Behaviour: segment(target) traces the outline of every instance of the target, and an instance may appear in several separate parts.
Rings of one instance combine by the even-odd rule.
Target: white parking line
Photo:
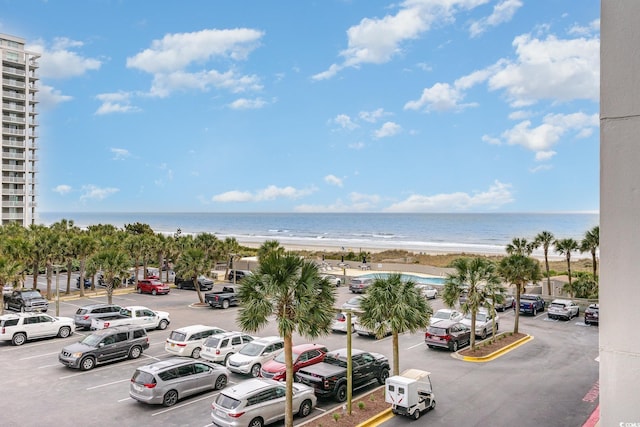
[[[210,399],[213,396],[217,396],[220,392],[221,391],[216,391],[211,395],[207,395],[202,397],[198,399],[190,400],[180,405],[176,405],[161,411],[154,413],[152,413],[152,416],[160,415],[166,413],[175,409],[178,409],[206,399]]]
[[[28,360],[37,358],[42,357],[58,354],[60,352],[53,352],[51,353],[41,354],[33,356],[21,358],[17,360]]]
[[[61,365],[59,364],[53,364],[49,365],[46,365],[38,366],[37,370],[38,369],[40,369],[54,367],[58,367]]]
[[[91,387],[86,388],[86,390],[91,390],[109,386],[111,385],[120,383],[125,382],[130,382],[131,379],[129,378],[121,380],[120,380]]]
[[[425,345],[424,341],[423,341],[419,343],[411,346],[405,349],[408,350],[409,350],[417,347],[423,345]]]

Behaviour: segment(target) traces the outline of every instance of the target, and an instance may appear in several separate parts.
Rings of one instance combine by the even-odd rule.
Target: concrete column
[[[638,329],[640,322],[640,309],[637,303],[640,299],[640,219],[640,0],[601,0],[601,79],[600,126],[601,145],[600,162],[600,270],[599,293],[601,323],[600,327],[600,426],[640,425],[640,341]]]

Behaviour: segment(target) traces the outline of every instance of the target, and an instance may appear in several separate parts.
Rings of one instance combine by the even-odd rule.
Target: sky
[[[40,53],[38,209],[47,212],[599,212],[599,94],[600,2],[596,0],[378,0],[220,0],[216,1],[50,0],[0,0],[0,33],[24,38],[28,50]]]

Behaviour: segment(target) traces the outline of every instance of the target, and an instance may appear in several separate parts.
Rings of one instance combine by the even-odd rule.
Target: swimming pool
[[[409,274],[401,274],[401,280],[406,281],[412,281],[418,284],[424,284],[440,286],[444,285],[445,279],[440,277],[425,277]],[[381,278],[386,279],[391,273],[370,273],[368,274],[360,275],[359,278],[370,278],[374,279],[377,278]]]

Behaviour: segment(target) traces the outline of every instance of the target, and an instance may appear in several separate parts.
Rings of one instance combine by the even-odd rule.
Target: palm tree
[[[400,333],[409,332],[414,333],[420,329],[426,328],[433,309],[412,281],[403,281],[401,273],[391,273],[386,278],[376,277],[359,304],[362,312],[358,321],[365,327],[375,332],[377,338],[382,338],[390,329],[392,336],[393,362],[393,375],[399,375],[399,348],[398,337]]]
[[[473,350],[475,347],[475,333],[476,315],[479,308],[485,304],[485,295],[481,289],[486,283],[495,284],[500,282],[495,265],[490,261],[485,258],[477,257],[472,259],[464,258],[457,258],[452,262],[452,266],[456,271],[447,275],[444,282],[443,301],[448,307],[453,307],[458,303],[460,295],[466,291],[467,295],[466,301],[459,306],[462,313],[471,315],[471,332],[470,345]]]
[[[143,251],[142,242],[139,236],[132,234],[128,234],[123,244],[124,248],[130,255],[133,261],[134,275],[133,273],[134,281],[134,287],[137,287],[138,276],[139,272],[139,261]]]
[[[506,245],[506,253],[510,255],[517,254],[526,256],[530,256],[533,251],[535,247],[535,242],[528,242],[526,238],[513,238],[512,243]]]
[[[514,254],[501,259],[498,269],[500,275],[509,283],[515,285],[516,291],[514,333],[518,333],[519,327],[519,318],[520,296],[526,284],[530,282],[536,283],[540,278],[540,266],[538,261],[530,257],[518,254]]]
[[[259,261],[263,257],[265,257],[268,253],[276,251],[283,252],[285,251],[285,248],[281,246],[277,240],[266,240],[259,248],[257,252],[257,257]]]
[[[233,262],[233,258],[240,248],[240,246],[236,239],[231,237],[227,237],[223,242],[221,248],[221,256],[227,261],[224,278],[228,277],[230,267]]]
[[[276,251],[269,253],[262,259],[258,268],[253,274],[244,278],[239,289],[239,299],[243,302],[237,319],[243,330],[255,332],[261,329],[271,322],[274,315],[279,334],[283,338],[286,370],[286,388],[285,427],[293,426],[292,396],[293,388],[292,336],[294,332],[310,339],[329,334],[331,330],[331,323],[334,316],[335,289],[326,279],[322,279],[315,264],[292,253]]]
[[[205,251],[199,248],[191,247],[185,250],[180,256],[176,265],[176,274],[182,277],[192,277],[194,281],[194,286],[197,292],[200,303],[204,303],[204,299],[200,289],[198,277],[211,270],[211,261],[206,256]]]
[[[484,298],[491,314],[496,312],[496,303],[501,304],[504,302],[506,289],[500,281],[492,281],[485,284],[482,290],[484,294]],[[496,316],[492,314],[492,333],[491,342],[495,341],[497,331]]]
[[[590,230],[586,232],[583,240],[581,241],[579,249],[581,253],[587,252],[591,253],[592,260],[593,276],[594,280],[598,281],[597,270],[597,261],[596,252],[599,246],[599,226],[595,226]]]
[[[548,256],[549,248],[553,243],[555,239],[554,235],[548,231],[542,231],[535,237],[534,242],[535,248],[542,246],[544,254],[546,275],[547,281],[547,292],[550,297],[551,295],[551,291],[550,270]]]
[[[130,263],[130,259],[127,253],[116,244],[105,246],[102,247],[106,248],[97,253],[92,259],[103,273],[105,286],[108,300],[108,304],[112,304],[113,300],[113,290],[122,284],[122,277],[125,277]]]
[[[19,263],[18,261],[12,260],[7,257],[0,255],[0,287],[2,287],[8,283],[14,283],[14,289],[15,287],[15,283],[19,282],[22,276],[24,270],[24,266]],[[4,292],[0,297],[0,314],[3,314],[4,306]]]
[[[570,238],[566,238],[554,241],[555,250],[561,255],[565,255],[567,263],[568,281],[569,289],[573,290],[572,285],[571,262],[571,253],[579,249],[579,245],[574,239]],[[573,291],[571,291],[571,298],[575,297]]]
[[[85,231],[81,231],[71,242],[72,249],[74,253],[79,259],[79,270],[80,296],[84,297],[85,293],[84,284],[88,258],[94,254],[98,247],[98,242]],[[93,280],[92,285],[93,287]]]

